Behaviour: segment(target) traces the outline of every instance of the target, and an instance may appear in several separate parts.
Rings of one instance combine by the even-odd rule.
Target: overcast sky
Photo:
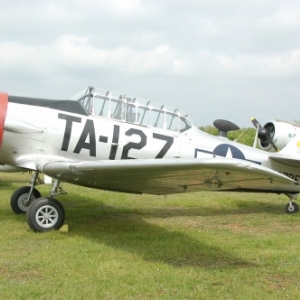
[[[89,85],[177,107],[187,112],[199,126],[212,124],[214,120],[220,118],[227,119],[242,127],[250,126],[250,117],[256,116],[262,124],[273,118],[289,121],[300,120],[300,0],[159,0],[61,0],[57,1],[35,0],[0,0],[0,90],[15,95],[62,99],[69,98]]]

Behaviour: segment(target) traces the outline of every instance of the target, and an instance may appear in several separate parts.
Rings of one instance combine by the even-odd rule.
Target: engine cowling
[[[272,152],[276,152],[274,145],[278,148],[278,151],[282,150],[291,140],[298,133],[300,133],[300,126],[295,124],[290,123],[277,120],[272,120],[268,122],[263,126],[259,129],[258,136],[258,141],[259,147],[263,150]]]

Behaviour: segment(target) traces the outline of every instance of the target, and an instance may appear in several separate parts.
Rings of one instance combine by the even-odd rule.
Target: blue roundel
[[[241,150],[234,146],[227,144],[220,144],[213,150],[213,154],[216,155],[226,157],[230,157],[240,159],[245,159],[245,157]]]

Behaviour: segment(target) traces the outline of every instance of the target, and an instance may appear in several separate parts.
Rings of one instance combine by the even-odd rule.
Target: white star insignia
[[[232,148],[228,147],[228,152],[227,150],[226,158],[233,158],[231,149]]]

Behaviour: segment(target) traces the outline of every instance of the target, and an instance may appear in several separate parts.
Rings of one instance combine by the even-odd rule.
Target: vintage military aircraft
[[[262,127],[254,118],[253,122],[257,128],[257,139],[262,150],[229,141],[226,137],[227,132],[239,128],[233,123],[219,119],[214,123],[220,132],[218,137],[209,135],[199,130],[185,113],[179,110],[134,98],[103,91],[90,87],[68,100],[51,100],[11,96],[4,93],[0,93],[0,170],[5,171],[31,171],[32,176],[30,185],[21,187],[12,194],[10,202],[12,210],[17,214],[26,212],[28,226],[35,231],[42,232],[59,228],[63,225],[65,217],[64,208],[54,197],[62,193],[60,186],[61,181],[92,188],[132,193],[166,194],[191,192],[203,190],[216,191],[233,191],[279,193],[285,193],[290,199],[286,207],[287,213],[294,213],[299,210],[298,205],[292,201],[300,191],[299,181],[300,175],[300,145],[299,126],[272,120]],[[55,179],[49,197],[42,197],[36,186],[40,181],[41,172]]]

